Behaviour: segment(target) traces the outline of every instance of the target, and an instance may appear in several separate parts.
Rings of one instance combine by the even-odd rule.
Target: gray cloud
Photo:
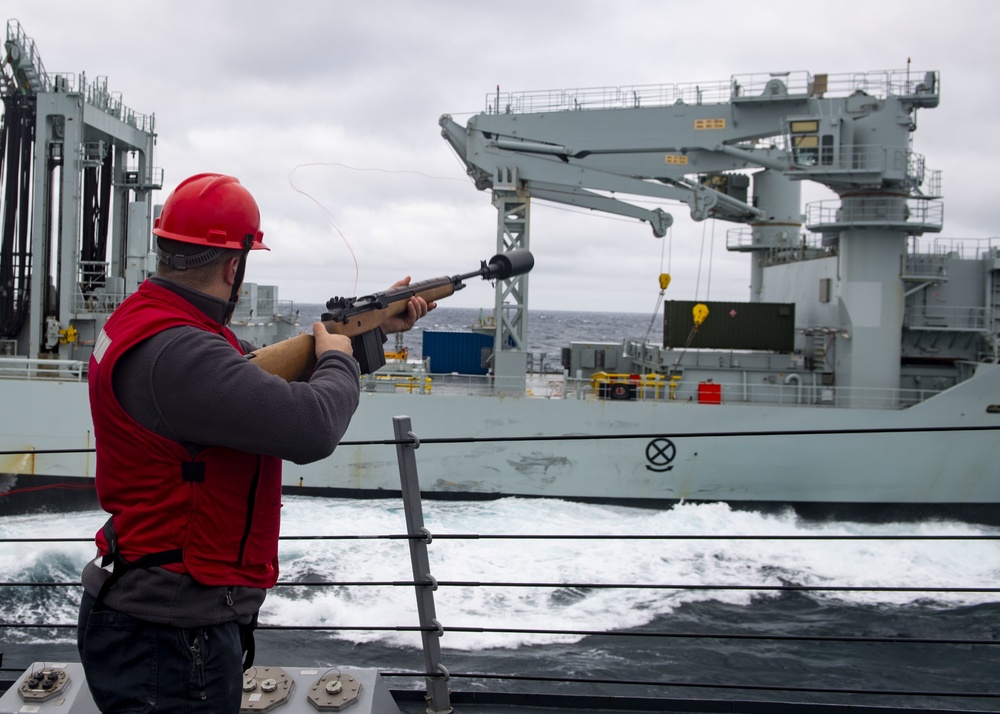
[[[161,201],[184,176],[207,170],[234,174],[259,197],[271,252],[252,263],[247,279],[280,284],[282,298],[319,303],[334,294],[379,290],[406,273],[419,279],[471,269],[495,250],[496,218],[488,193],[477,192],[439,133],[438,116],[449,112],[462,121],[484,109],[498,83],[504,91],[728,80],[732,74],[803,69],[834,74],[904,67],[912,55],[914,71],[941,70],[942,107],[920,111],[914,149],[944,173],[946,234],[970,239],[996,235],[997,213],[987,166],[1000,148],[993,74],[1000,5],[989,0],[955,2],[944,18],[905,1],[841,2],[834,11],[784,0],[761,4],[556,0],[510,10],[507,6],[465,2],[380,0],[367,3],[240,0],[175,0],[155,2],[32,0],[16,16],[38,46],[47,69],[108,77],[108,84],[136,111],[156,114],[159,137],[156,164],[166,170]],[[693,223],[686,206],[664,204],[677,220],[667,242],[655,239],[646,224],[537,204],[532,206],[532,246],[538,265],[531,278],[530,303],[537,308],[647,311],[656,303],[658,272],[668,269],[674,277],[669,297],[747,299],[750,259],[724,250],[727,224]],[[492,304],[487,290],[456,294],[452,304],[479,307]]]

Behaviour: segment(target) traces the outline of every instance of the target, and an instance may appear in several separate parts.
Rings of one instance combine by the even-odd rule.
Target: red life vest
[[[186,325],[223,335],[234,348],[244,354],[234,334],[171,291],[147,281],[111,315],[97,341],[89,368],[90,400],[97,446],[96,486],[100,505],[111,514],[120,554],[128,563],[150,554],[179,549],[182,560],[161,566],[177,573],[188,573],[201,584],[270,588],[278,577],[277,554],[281,499],[281,460],[275,457],[245,453],[226,447],[208,446],[192,457],[185,445],[158,435],[135,422],[124,410],[113,393],[112,373],[119,357],[145,338],[169,328]],[[107,554],[109,547],[102,528],[95,536],[100,553]]]

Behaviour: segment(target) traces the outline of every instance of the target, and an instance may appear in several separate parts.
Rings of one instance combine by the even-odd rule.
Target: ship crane
[[[794,72],[764,75],[739,75],[720,83],[512,93],[487,95],[487,110],[470,118],[464,128],[446,114],[439,119],[443,136],[461,158],[477,189],[491,191],[498,213],[498,250],[529,247],[531,198],[636,218],[649,223],[655,236],[663,237],[674,219],[661,208],[647,208],[623,197],[684,202],[695,221],[713,218],[748,227],[729,232],[727,248],[756,254],[751,266],[751,301],[763,301],[768,293],[762,266],[769,257],[801,248],[802,223],[837,246],[841,263],[834,298],[844,319],[836,352],[841,386],[897,389],[900,377],[898,346],[902,328],[903,290],[897,288],[908,236],[942,230],[937,175],[928,181],[922,158],[909,150],[916,109],[937,107],[939,96],[938,72],[915,74],[902,70],[835,75]],[[527,275],[497,289],[496,373],[506,379],[523,372],[527,314]],[[803,180],[817,181],[839,194],[839,201],[812,203],[802,214],[800,185]]]

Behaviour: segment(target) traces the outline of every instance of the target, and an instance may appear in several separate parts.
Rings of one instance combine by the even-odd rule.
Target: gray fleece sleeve
[[[178,327],[159,334],[133,359],[128,380],[119,380],[116,369],[115,390],[126,409],[138,421],[158,433],[181,442],[230,447],[244,452],[266,454],[297,463],[309,463],[329,456],[344,435],[361,398],[358,365],[352,356],[332,350],[323,354],[308,381],[290,383],[269,374],[238,353],[222,336],[193,328]],[[134,388],[132,399],[121,395]],[[141,405],[144,391],[150,401]],[[135,383],[149,379],[145,385]]]

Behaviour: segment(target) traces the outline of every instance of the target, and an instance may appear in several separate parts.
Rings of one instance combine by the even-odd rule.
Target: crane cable
[[[653,310],[649,326],[643,340],[644,345],[648,340],[657,317],[664,298],[665,291],[670,283],[671,278],[669,272],[664,272],[664,255],[666,248],[666,243],[672,238],[672,229],[668,229],[668,234],[661,246],[660,270],[659,281],[660,289],[656,303]]]
[[[677,369],[691,344],[700,326],[709,315],[709,308],[705,303],[696,302],[692,309],[692,316],[693,326],[671,372],[676,375]],[[705,248],[707,225],[703,225],[702,242],[699,258],[699,265],[695,293],[695,300],[697,301],[700,289],[701,271]],[[713,219],[711,238],[709,245],[709,260],[706,293],[706,301],[710,294],[711,274],[715,232],[715,223]]]

